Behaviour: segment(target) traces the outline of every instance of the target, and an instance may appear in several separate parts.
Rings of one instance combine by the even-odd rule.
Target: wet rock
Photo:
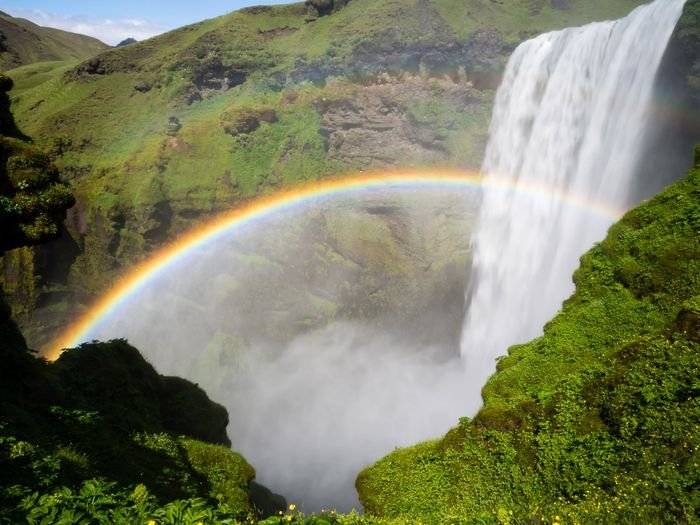
[[[445,129],[431,116],[416,115],[416,108],[420,107],[421,101],[435,100],[435,90],[439,90],[441,99],[457,112],[467,112],[470,107],[479,107],[482,103],[480,96],[467,82],[455,82],[450,79],[425,81],[418,77],[405,77],[401,81],[392,81],[388,76],[384,82],[367,86],[352,96],[336,99],[320,99],[315,101],[314,107],[322,116],[321,134],[327,138],[328,156],[346,165],[353,165],[369,168],[391,165],[410,159],[420,163],[445,163],[449,161]]]

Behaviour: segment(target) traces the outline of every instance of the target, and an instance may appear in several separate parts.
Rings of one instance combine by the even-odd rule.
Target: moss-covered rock
[[[110,342],[85,344],[64,353],[52,364],[52,380],[65,405],[83,410],[104,412],[108,421],[116,428],[154,432],[165,431],[175,435],[185,435],[208,442],[230,446],[230,441],[227,436],[228,414],[222,406],[211,401],[200,387],[180,378],[160,376],[136,349],[123,340],[115,340]]]
[[[46,154],[26,141],[26,137],[16,128],[10,109],[9,96],[4,92],[12,88],[12,79],[0,74],[0,225],[4,231],[0,241],[0,254],[7,250],[21,246],[37,244],[57,237],[67,209],[73,205],[75,201],[69,187],[59,181],[57,170]]]

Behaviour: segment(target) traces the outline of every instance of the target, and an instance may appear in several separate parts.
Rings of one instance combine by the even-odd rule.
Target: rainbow
[[[593,213],[613,222],[621,216],[624,211],[582,197],[534,184],[522,185],[508,179],[491,176],[486,179],[476,172],[437,168],[376,173],[365,173],[326,179],[306,184],[284,191],[256,198],[228,212],[222,214],[208,223],[185,233],[171,244],[161,249],[118,281],[71,325],[53,341],[45,355],[50,360],[56,359],[64,349],[75,346],[87,340],[92,328],[119,306],[129,300],[152,279],[165,272],[192,250],[215,241],[225,234],[275,214],[301,207],[311,202],[364,190],[376,190],[397,188],[478,188],[514,191],[528,196],[554,198],[588,213]]]

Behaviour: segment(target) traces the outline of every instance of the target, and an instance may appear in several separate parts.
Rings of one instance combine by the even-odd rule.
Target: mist
[[[229,435],[238,448],[256,467],[260,480],[284,494],[289,501],[300,502],[305,510],[317,510],[331,506],[343,512],[359,506],[354,489],[354,480],[360,469],[397,448],[441,435],[467,411],[464,374],[457,355],[445,359],[443,349],[412,345],[399,337],[377,331],[356,323],[340,322],[321,330],[297,337],[277,359],[269,360],[257,352],[247,365],[245,374],[240,374],[224,388],[229,410],[247,423],[230,425]]]
[[[196,382],[229,411],[232,448],[241,452],[256,469],[258,481],[305,511],[360,509],[353,483],[360,470],[394,449],[440,436],[480,405],[479,385],[470,385],[459,357],[459,341],[470,257],[469,236],[479,197],[476,191],[423,187],[357,191],[352,194],[319,200],[228,233],[215,242],[190,251],[186,257],[149,280],[146,286],[120,305],[89,334],[89,338],[127,337],[161,373],[183,376]]]

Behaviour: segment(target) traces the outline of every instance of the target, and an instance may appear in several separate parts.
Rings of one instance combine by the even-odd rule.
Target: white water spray
[[[564,192],[592,202],[604,202],[621,209],[630,206],[636,165],[640,156],[655,76],[685,0],[660,0],[636,9],[624,19],[544,34],[519,46],[511,57],[497,94],[483,170],[486,177],[503,177],[516,181],[516,187],[543,186],[553,190],[552,198],[535,200],[518,198],[518,192],[486,192],[473,242],[474,250],[470,287],[467,292],[467,311],[462,331],[461,350],[474,392],[472,409],[478,408],[478,391],[494,367],[494,359],[512,345],[535,337],[572,290],[571,276],[582,253],[603,236],[610,221],[596,221],[566,208],[556,194]]]
[[[270,214],[189,251],[167,270],[159,272],[90,331],[85,340],[127,337],[161,373],[181,376],[197,382],[215,400],[226,406],[230,416],[229,435],[233,445],[256,469],[257,481],[289,499],[305,512],[334,508],[343,512],[359,506],[353,482],[361,469],[394,449],[444,434],[463,415],[466,386],[455,350],[461,321],[461,291],[467,282],[462,270],[467,260],[469,230],[473,221],[477,195],[473,188],[445,188],[425,186],[419,188],[361,189],[342,196],[320,197],[307,205]]]

